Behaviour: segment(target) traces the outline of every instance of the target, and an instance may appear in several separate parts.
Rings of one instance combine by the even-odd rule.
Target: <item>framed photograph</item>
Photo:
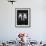
[[[31,25],[31,15],[30,12],[31,14],[31,9],[29,8],[15,8],[15,26],[18,27],[30,27]]]

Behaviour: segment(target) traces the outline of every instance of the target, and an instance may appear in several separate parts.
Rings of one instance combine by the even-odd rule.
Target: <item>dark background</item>
[[[17,10],[17,25],[28,25],[28,10]],[[27,15],[27,19],[24,20],[26,21],[20,20],[22,19],[18,17],[19,15],[20,12],[22,15],[22,17],[25,12]]]

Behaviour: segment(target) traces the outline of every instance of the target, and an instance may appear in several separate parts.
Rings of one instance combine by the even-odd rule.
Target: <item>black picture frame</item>
[[[15,8],[15,26],[18,27],[31,27],[31,9],[29,8]]]

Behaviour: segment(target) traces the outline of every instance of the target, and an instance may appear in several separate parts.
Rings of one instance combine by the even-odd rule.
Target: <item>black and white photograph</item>
[[[17,8],[15,9],[16,13],[15,18],[16,16],[16,20],[15,23],[16,21],[16,26],[19,27],[29,27],[30,25],[30,21],[29,23],[30,19],[30,15],[31,17],[30,12],[30,8]]]

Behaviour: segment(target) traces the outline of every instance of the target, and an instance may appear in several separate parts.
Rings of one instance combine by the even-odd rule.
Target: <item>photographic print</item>
[[[16,8],[15,11],[15,20],[16,18],[15,23],[16,23],[15,26],[18,27],[30,27],[30,21],[31,23],[30,18],[31,18],[30,15],[31,17],[30,12],[30,8]]]

